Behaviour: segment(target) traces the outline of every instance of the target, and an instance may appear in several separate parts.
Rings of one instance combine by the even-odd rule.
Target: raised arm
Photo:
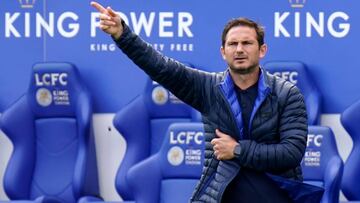
[[[183,101],[203,113],[208,110],[210,104],[205,103],[210,100],[202,99],[210,96],[209,94],[212,82],[215,78],[214,74],[209,73],[188,67],[181,63],[173,59],[167,57],[157,51],[151,46],[130,30],[130,28],[123,22],[118,14],[109,7],[106,8],[95,2],[91,2],[91,5],[100,12],[100,28],[106,33],[110,34],[120,49],[139,67],[144,71],[155,81],[162,85]]]

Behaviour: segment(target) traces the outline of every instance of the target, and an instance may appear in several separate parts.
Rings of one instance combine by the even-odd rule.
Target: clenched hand
[[[224,133],[217,129],[216,130],[215,132],[218,137],[219,138],[214,138],[211,142],[211,143],[213,146],[214,154],[218,160],[228,160],[234,158],[234,149],[237,144],[238,146],[238,143],[230,136]]]

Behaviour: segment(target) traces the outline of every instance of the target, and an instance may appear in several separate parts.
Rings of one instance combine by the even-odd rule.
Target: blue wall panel
[[[163,47],[162,52],[181,61],[188,62],[199,68],[211,71],[222,71],[226,66],[219,53],[221,32],[225,23],[233,17],[246,16],[261,22],[266,28],[266,41],[269,46],[269,51],[263,62],[270,60],[300,60],[308,66],[324,97],[323,113],[339,113],[360,97],[359,73],[360,61],[354,56],[357,52],[360,20],[360,2],[355,0],[342,1],[308,0],[300,7],[293,7],[296,2],[302,3],[302,0],[280,0],[276,1],[258,0],[254,1],[246,0],[211,1],[199,0],[195,1],[185,0],[152,1],[132,0],[103,0],[99,2],[111,6],[126,16],[131,27],[135,29],[140,15],[148,22],[148,32],[143,27],[138,31],[142,37],[154,46]],[[90,1],[56,0],[23,0],[22,4],[33,3],[33,8],[22,8],[19,0],[2,0],[0,4],[0,50],[1,54],[0,77],[0,106],[9,105],[24,92],[29,81],[30,69],[33,63],[45,61],[65,61],[73,63],[77,66],[93,94],[95,101],[95,112],[100,113],[117,111],[141,92],[145,84],[146,76],[114,46],[112,40],[97,28],[93,29],[98,19],[92,20],[95,10],[89,6]],[[36,27],[43,21],[51,27],[47,30],[40,26],[42,34],[36,33]],[[178,51],[175,44],[180,44],[182,48]],[[317,32],[312,24],[319,24]],[[21,36],[16,38],[15,29]],[[51,18],[55,22],[50,26]],[[311,35],[305,34],[311,31]]]

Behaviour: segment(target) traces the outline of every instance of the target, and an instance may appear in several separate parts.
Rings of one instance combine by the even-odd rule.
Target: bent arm
[[[300,93],[298,89],[293,87],[290,92],[286,100],[286,103],[279,122],[279,135],[280,139],[279,143],[273,144],[258,143],[253,140],[242,140],[239,142],[241,147],[241,155],[238,157],[242,166],[254,169],[259,171],[274,172],[282,172],[299,166],[305,152],[308,126],[307,125],[307,119],[306,110],[303,97]]]

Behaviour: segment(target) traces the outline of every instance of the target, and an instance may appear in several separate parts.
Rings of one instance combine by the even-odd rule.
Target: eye
[[[243,44],[246,45],[250,45],[254,43],[250,41],[249,41],[244,41]]]
[[[231,41],[227,43],[229,47],[230,46],[236,46],[237,44],[237,42],[231,42]]]

